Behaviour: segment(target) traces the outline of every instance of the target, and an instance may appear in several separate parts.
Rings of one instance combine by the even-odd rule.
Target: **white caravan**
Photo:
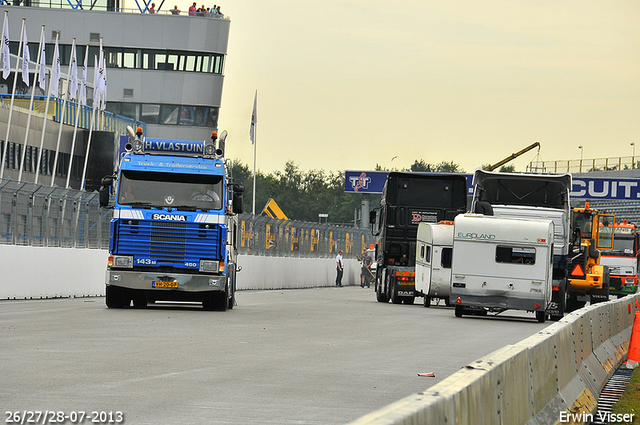
[[[534,311],[538,322],[544,322],[546,318],[546,310],[551,300],[552,291],[554,226],[553,221],[486,216],[479,214],[465,214],[455,217],[452,266],[452,280],[450,301],[455,307],[455,317],[461,317],[464,313],[483,312],[490,311],[499,313],[509,309]]]
[[[424,307],[430,307],[431,299],[435,298],[444,300],[446,305],[450,305],[449,300],[451,280],[451,269],[454,227],[452,222],[443,222],[439,224],[423,222],[418,225],[416,247],[415,278],[415,295],[424,298]]]
[[[482,170],[476,170],[473,178],[474,192],[471,209],[472,212],[502,217],[513,217],[529,219],[544,219],[553,220],[555,227],[554,247],[553,288],[553,299],[547,311],[552,320],[559,320],[564,314],[569,291],[567,278],[568,258],[571,235],[570,222],[570,204],[571,174],[554,175],[550,174],[527,174],[490,172]]]

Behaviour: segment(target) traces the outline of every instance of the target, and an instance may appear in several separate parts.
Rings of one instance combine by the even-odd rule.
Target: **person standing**
[[[362,260],[361,286],[363,289],[366,284],[367,289],[370,287],[370,283],[372,279],[372,274],[370,268],[372,263],[372,259],[367,250],[365,250]]]
[[[196,2],[193,2],[192,6],[190,6],[188,10],[189,16],[196,16],[197,10],[196,6]]]
[[[339,253],[336,257],[337,277],[336,275],[336,286],[341,287],[343,286],[342,283],[343,272],[344,268],[343,255],[343,251],[339,249]]]

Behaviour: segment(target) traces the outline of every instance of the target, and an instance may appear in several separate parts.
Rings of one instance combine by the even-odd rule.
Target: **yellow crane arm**
[[[492,171],[497,168],[501,166],[523,154],[531,150],[536,147],[540,148],[540,143],[536,141],[532,144],[521,150],[515,153],[514,153],[495,164],[494,165],[490,165],[484,168],[485,171]]]

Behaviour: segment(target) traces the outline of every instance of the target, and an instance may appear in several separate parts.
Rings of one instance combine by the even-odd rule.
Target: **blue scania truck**
[[[103,207],[113,206],[113,218],[110,224],[109,258],[106,274],[106,304],[108,308],[142,307],[157,301],[201,301],[205,310],[228,310],[235,305],[236,273],[241,270],[237,265],[237,250],[238,214],[242,212],[242,195],[244,187],[232,182],[230,161],[224,159],[224,145],[226,133],[219,139],[214,131],[211,141],[199,141],[143,138],[141,128],[135,134],[131,128],[121,157],[119,166],[113,175],[102,178],[99,201]]]

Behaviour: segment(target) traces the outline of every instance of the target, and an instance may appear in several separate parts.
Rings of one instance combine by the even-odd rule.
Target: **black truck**
[[[376,297],[379,302],[385,302],[413,304],[415,299],[415,264],[417,229],[420,222],[429,222],[452,221],[456,215],[467,211],[467,188],[466,177],[461,174],[398,172],[390,172],[384,187],[380,206],[369,213],[373,235],[378,236],[375,251],[377,266],[375,286]]]

